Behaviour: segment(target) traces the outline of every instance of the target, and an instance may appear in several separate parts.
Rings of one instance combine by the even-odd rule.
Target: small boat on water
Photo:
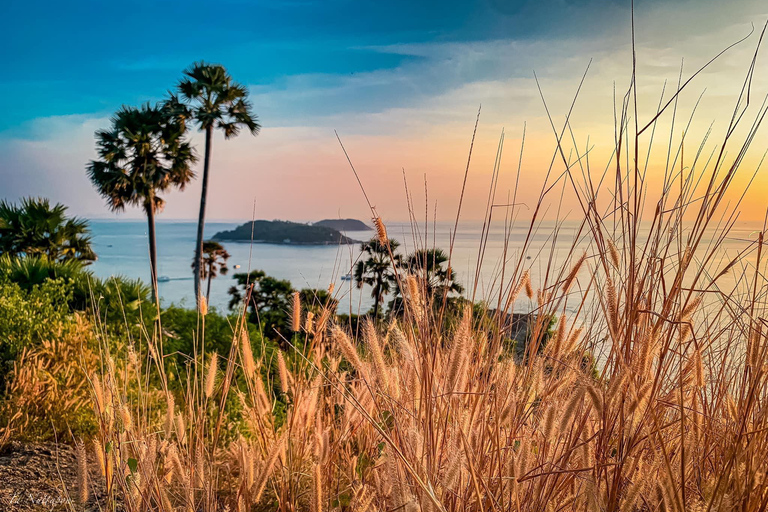
[[[157,278],[158,283],[163,282],[168,282],[172,279],[168,276],[161,276]]]
[[[351,281],[352,279],[352,277],[351,273],[346,274],[341,276],[341,280],[346,281]]]

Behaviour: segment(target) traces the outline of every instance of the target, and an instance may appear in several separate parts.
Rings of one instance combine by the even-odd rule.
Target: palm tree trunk
[[[210,291],[211,287],[212,273],[211,274],[212,269],[212,265],[210,265],[208,269],[207,289],[206,293],[206,297],[210,303]]]
[[[152,295],[153,302],[158,301],[157,278],[157,255],[156,242],[155,219],[155,214],[153,202],[153,198],[151,196],[145,204],[145,211],[147,216],[148,226],[148,232],[150,259],[150,272]]]
[[[380,302],[379,298],[381,294],[382,284],[382,276],[379,274],[377,277],[377,283],[375,291],[376,291],[374,299],[374,321],[377,321],[379,317],[378,313],[379,311],[379,302]]]
[[[200,293],[200,273],[201,267],[203,239],[205,222],[206,204],[209,174],[212,145],[213,126],[207,126],[205,134],[205,147],[204,164],[200,205],[197,232],[195,252],[194,281],[194,288],[196,303],[199,301]]]

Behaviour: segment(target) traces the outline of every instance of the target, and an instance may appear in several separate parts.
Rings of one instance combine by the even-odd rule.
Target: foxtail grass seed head
[[[556,435],[555,430],[555,421],[557,410],[555,406],[550,406],[545,413],[542,433],[545,441],[553,442],[557,440],[553,439]]]
[[[298,291],[294,291],[292,297],[292,306],[291,310],[292,316],[292,332],[299,332],[301,328],[301,303],[300,294]]]
[[[93,392],[99,414],[103,414],[105,410],[105,406],[104,391],[99,376],[96,374],[94,374],[91,379],[93,390]]]
[[[218,355],[216,352],[212,352],[208,365],[205,382],[205,388],[204,390],[206,398],[210,398],[213,394],[217,373]]]
[[[199,311],[200,315],[202,316],[206,316],[208,312],[208,303],[206,297],[202,295],[200,295],[198,303]]]
[[[415,275],[408,275],[406,281],[409,297],[409,304],[416,320],[419,321],[422,319],[424,311],[424,307],[419,282]]]
[[[611,238],[606,238],[607,245],[610,258],[611,262],[616,269],[618,269],[620,265],[620,256],[619,252]]]
[[[312,502],[311,512],[323,512],[323,496],[322,467],[320,463],[315,464],[313,473]]]
[[[77,474],[77,500],[80,507],[85,507],[89,497],[88,478],[87,460],[85,446],[82,441],[78,441],[76,448]]]
[[[447,377],[448,392],[456,389],[457,382],[466,360],[470,343],[471,329],[471,309],[467,306],[463,315],[462,320],[453,339],[453,346],[451,350],[449,362],[449,369]]]
[[[278,371],[281,389],[283,393],[287,394],[289,391],[289,375],[286,362],[282,351],[278,349],[277,353],[277,357]]]
[[[618,296],[613,281],[610,276],[606,276],[605,285],[605,297],[608,316],[608,321],[611,331],[615,336],[618,326]]]
[[[332,330],[332,338],[335,345],[336,345],[343,356],[352,366],[359,370],[363,370],[363,364],[359,356],[356,348],[345,331],[338,326],[334,326]]]
[[[575,262],[565,280],[563,285],[563,289],[565,293],[569,292],[578,274],[586,259],[586,252],[584,252],[579,259]]]
[[[250,380],[254,379],[256,372],[256,365],[250,340],[245,330],[243,330],[242,341],[242,354],[243,366],[245,374]]]
[[[603,414],[603,398],[595,385],[587,383],[585,389],[588,395],[597,414],[600,416]]]
[[[681,321],[686,322],[690,321],[693,315],[696,310],[700,305],[702,301],[702,295],[698,295],[688,302],[681,314]]]
[[[176,434],[177,438],[180,442],[184,442],[186,435],[186,422],[184,417],[181,412],[176,415],[175,420],[176,430]]]
[[[166,406],[165,429],[166,435],[170,436],[173,430],[175,411],[175,399],[173,395],[169,391],[166,395]]]
[[[377,216],[373,220],[377,234],[378,242],[383,246],[388,246],[388,238],[386,228],[381,218]]]
[[[313,334],[314,332],[314,314],[312,311],[308,311],[306,315],[304,324],[305,331],[309,334]]]
[[[522,280],[524,284],[525,292],[528,299],[533,299],[534,291],[531,282],[530,273],[526,270],[523,275]]]
[[[365,339],[368,350],[372,357],[374,367],[380,386],[385,392],[389,390],[389,372],[384,358],[384,354],[380,338],[372,321],[368,318],[363,325]]]
[[[98,439],[94,438],[92,442],[92,446],[93,450],[96,460],[97,466],[102,477],[106,477],[107,471],[104,456],[104,449]]]
[[[695,383],[698,388],[703,388],[705,383],[703,363],[700,349],[696,349],[693,354],[693,367],[694,371]]]

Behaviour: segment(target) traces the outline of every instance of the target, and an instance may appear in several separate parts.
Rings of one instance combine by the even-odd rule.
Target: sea
[[[521,254],[529,229],[528,222],[519,222],[510,229],[502,222],[495,222],[485,231],[481,222],[459,222],[454,238],[454,222],[434,222],[414,226],[407,222],[387,223],[388,236],[400,243],[400,253],[407,254],[417,248],[440,247],[448,254],[453,239],[452,268],[457,272],[457,279],[466,289],[465,296],[495,304],[500,288],[509,286],[510,268],[521,256],[529,270],[535,287],[551,269],[546,262],[551,259],[556,265],[565,262],[574,242],[586,248],[591,240],[583,232],[579,236],[579,223],[542,222],[533,231],[525,254]],[[234,283],[232,276],[236,273],[259,269],[274,277],[290,281],[295,289],[311,288],[327,290],[332,283],[341,314],[367,312],[373,305],[370,287],[358,289],[353,281],[346,278],[360,257],[360,244],[317,246],[304,246],[242,242],[223,244],[231,256],[228,261],[229,273],[213,279],[208,305],[222,312],[228,311],[228,290]],[[139,220],[90,220],[94,247],[98,260],[89,267],[99,277],[122,276],[150,281],[146,222]],[[161,220],[157,224],[158,274],[164,281],[157,283],[161,304],[195,307],[191,265],[196,231],[196,222]],[[718,252],[717,265],[722,265],[756,239],[760,224],[742,223],[735,226]],[[206,240],[221,231],[235,228],[243,222],[207,222],[205,230]],[[374,231],[344,232],[350,238],[361,241],[374,237]],[[519,300],[515,310],[522,312],[529,310],[532,305]],[[752,249],[746,256],[747,265],[756,255]],[[728,276],[730,283],[738,277]]]

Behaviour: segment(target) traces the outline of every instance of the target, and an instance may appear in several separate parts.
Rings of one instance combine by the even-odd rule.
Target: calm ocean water
[[[268,244],[227,243],[226,248],[231,255],[228,262],[230,273],[212,280],[210,306],[225,310],[228,302],[227,290],[233,283],[232,274],[250,269],[262,269],[269,275],[290,281],[295,288],[325,288],[335,282],[336,295],[340,301],[340,312],[367,311],[371,306],[370,289],[357,290],[353,282],[340,279],[351,269],[359,255],[359,245],[341,246],[295,246]],[[94,248],[100,259],[90,267],[99,278],[120,275],[149,281],[148,250],[145,221],[93,220],[91,224]],[[194,303],[191,270],[196,224],[189,221],[159,221],[157,227],[159,276],[166,276],[171,279],[158,285],[162,303],[192,307]],[[531,265],[531,273],[535,284],[546,271],[546,262],[551,250],[555,260],[564,260],[579,226],[573,223],[562,225],[552,250],[552,224],[543,223],[534,234],[533,243],[525,256]],[[461,284],[471,292],[474,282],[482,229],[480,223],[459,223],[454,249],[453,264]],[[491,226],[477,286],[477,299],[492,299],[498,289],[501,266],[504,256],[504,225],[500,222]],[[387,225],[389,236],[401,242],[401,252],[408,253],[416,247],[441,247],[447,252],[450,245],[450,234],[454,226],[453,222],[430,224],[428,236],[424,236],[425,226],[419,226],[416,236],[408,223],[391,223]],[[744,223],[737,226],[723,246],[719,259],[731,257],[755,238],[759,225]],[[508,261],[516,261],[526,236],[528,225],[522,222],[512,231],[506,257]],[[231,229],[242,223],[209,222],[206,226],[206,238],[222,230]],[[369,239],[373,232],[346,232],[349,237],[359,240]],[[531,306],[518,301],[518,309],[523,310]],[[589,244],[589,239],[582,239],[581,244]]]

